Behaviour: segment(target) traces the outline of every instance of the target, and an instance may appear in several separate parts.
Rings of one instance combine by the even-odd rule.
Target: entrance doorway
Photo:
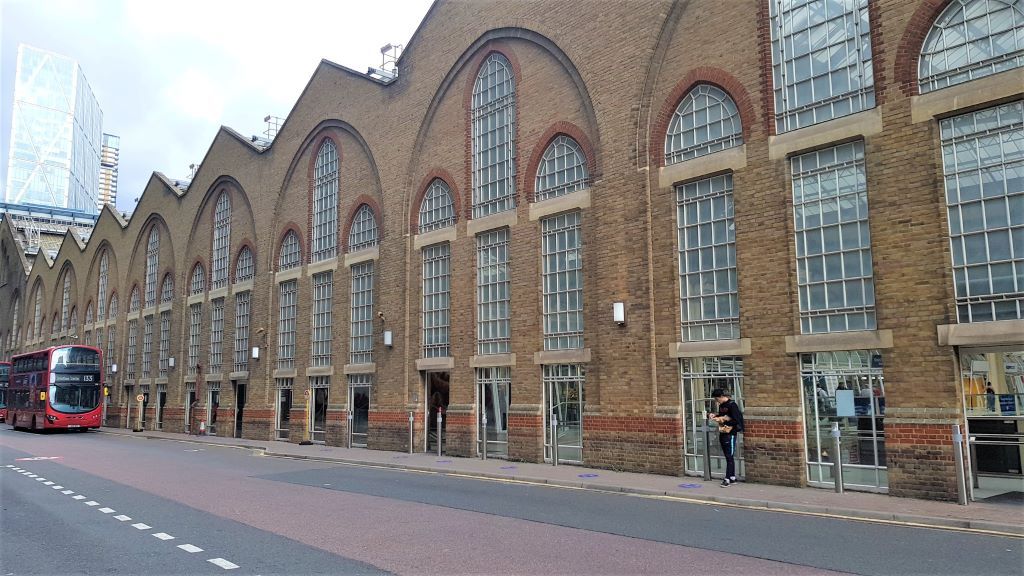
[[[559,462],[571,462],[582,463],[582,417],[585,400],[585,366],[572,364],[573,365],[545,365],[543,371],[545,406],[545,458],[550,459],[552,455],[552,444],[556,447]],[[556,418],[556,436],[552,439],[552,415]]]
[[[719,387],[731,393],[734,401],[743,409],[743,360],[739,357],[704,357],[682,359],[680,365],[685,417],[684,438],[684,472],[693,475],[703,475],[705,450],[709,450],[710,468],[713,477],[724,476],[726,464],[718,438],[717,429],[710,430],[709,445],[705,447],[703,427],[707,422],[705,414],[718,408],[710,392]],[[737,477],[745,477],[745,464],[743,456],[743,437],[739,434],[735,460]]]
[[[125,428],[129,429],[132,427],[131,420],[133,412],[133,406],[136,402],[133,391],[134,387],[131,385],[125,385],[123,388],[123,395],[122,397],[125,408]]]
[[[234,428],[234,432],[233,436],[236,438],[242,438],[243,417],[244,409],[246,402],[246,393],[247,387],[244,382],[235,382],[235,388],[236,400],[235,405]]]
[[[312,408],[310,424],[310,440],[315,443],[324,444],[326,440],[326,428],[327,412],[329,389],[327,386],[319,386],[311,389],[312,401]]]
[[[478,394],[478,428],[482,433],[478,441],[478,454],[484,449],[480,444],[486,438],[486,453],[488,457],[508,458],[508,411],[510,403],[511,372],[509,367],[477,368]],[[486,417],[486,423],[482,420]]]
[[[427,419],[426,426],[427,432],[425,440],[425,451],[430,452],[437,451],[439,441],[443,452],[445,441],[445,433],[447,421],[445,417],[449,403],[450,379],[450,372],[426,372],[425,377],[425,395]],[[442,419],[440,428],[437,423],[439,413]]]
[[[141,415],[141,424],[140,428],[143,430],[147,429],[148,423],[148,407],[150,399],[149,386],[140,386],[140,392],[143,396],[143,399]]]
[[[367,447],[368,417],[371,390],[370,375],[351,375],[349,381],[349,407],[352,412],[351,429],[351,444],[355,447]]]
[[[277,381],[276,413],[275,422],[275,440],[288,440],[290,429],[290,415],[292,408],[292,379],[281,379]]]
[[[164,416],[167,398],[167,394],[165,385],[158,385],[156,415],[156,430],[163,430],[164,420]]]
[[[970,458],[970,492],[973,499],[979,501],[1024,504],[1024,399],[1024,351],[1018,347],[962,348],[959,355]]]
[[[192,407],[197,399],[196,390],[191,389],[187,391],[185,405],[185,424],[186,432],[190,434],[197,433],[197,431],[193,429],[193,424],[198,424],[193,422],[193,418],[196,416],[192,411]]]

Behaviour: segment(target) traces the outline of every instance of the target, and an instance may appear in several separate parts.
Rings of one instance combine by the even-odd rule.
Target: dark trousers
[[[735,468],[735,457],[737,434],[719,434],[719,440],[722,451],[727,463],[725,478],[732,480],[736,477]]]

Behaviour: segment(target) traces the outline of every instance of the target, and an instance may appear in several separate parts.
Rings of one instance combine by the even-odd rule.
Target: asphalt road
[[[0,428],[0,574],[375,574],[830,574],[1024,574],[1024,542],[1020,539],[687,503],[652,498],[375,468],[253,456],[249,451],[179,442],[141,439],[97,433],[32,434]],[[31,457],[54,457],[49,460],[22,460]]]

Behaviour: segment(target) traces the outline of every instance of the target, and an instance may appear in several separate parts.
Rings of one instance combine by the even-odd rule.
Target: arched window
[[[130,293],[129,307],[128,312],[131,313],[139,311],[140,303],[140,299],[138,285],[134,285]]]
[[[456,218],[451,191],[448,185],[441,178],[434,178],[423,198],[419,211],[419,221],[418,232],[422,233],[454,225]]]
[[[69,324],[67,328],[72,335],[77,335],[78,331],[78,317],[77,308],[72,308],[70,316]]]
[[[94,315],[93,306],[91,302],[87,306],[85,318],[85,324],[90,325],[94,323]]]
[[[50,332],[51,336],[57,334],[59,327],[58,318],[58,314],[55,312],[52,318],[51,325],[51,330]]]
[[[111,320],[116,318],[118,314],[118,298],[116,292],[109,297],[108,311],[107,309],[108,314],[107,319]]]
[[[546,149],[538,167],[536,178],[535,195],[538,201],[549,199],[573,192],[585,188],[589,177],[586,156],[576,140],[564,135],[558,135]]]
[[[776,130],[779,134],[875,107],[873,60],[868,0],[823,1],[819,0],[769,0]]]
[[[67,330],[69,326],[69,312],[71,292],[70,285],[70,276],[68,272],[65,272],[63,282],[62,298],[61,317],[61,323],[60,325],[62,330]]]
[[[160,243],[159,230],[154,226],[149,235],[147,251],[145,286],[145,306],[148,308],[154,306],[156,302],[156,288],[159,258],[159,247]]]
[[[699,84],[686,94],[677,107],[670,122],[665,141],[665,161],[666,165],[694,158],[743,144],[741,121],[736,105],[730,96],[722,90],[709,84]]]
[[[514,208],[515,180],[515,82],[512,67],[506,58],[498,53],[491,53],[477,75],[472,97],[472,165],[473,217],[478,218]]]
[[[14,300],[13,316],[14,336],[14,347],[20,347],[20,329],[21,327],[19,321],[20,299],[19,295],[15,295]]]
[[[172,274],[168,273],[163,278],[161,289],[161,303],[167,303],[172,301],[174,296],[174,280]]]
[[[254,272],[254,264],[252,252],[248,246],[244,246],[240,251],[236,260],[235,278],[235,282],[240,282],[253,278]]]
[[[211,280],[212,288],[216,289],[225,286],[228,280],[228,264],[230,240],[230,229],[231,205],[229,196],[226,192],[222,192],[216,203],[214,219],[213,254],[211,272]]]
[[[282,241],[279,256],[279,270],[284,270],[296,267],[301,264],[301,248],[297,234],[291,229],[285,236]]]
[[[953,0],[933,24],[923,44],[919,65],[919,85],[921,94],[1018,67],[1024,66],[1024,3],[1019,0]]]
[[[201,264],[197,263],[194,267],[192,272],[190,284],[190,295],[195,295],[204,292],[206,288],[205,272]]]
[[[106,316],[107,291],[108,285],[109,267],[108,252],[105,248],[100,257],[98,279],[97,306],[97,317],[101,319]]]
[[[348,251],[353,252],[377,245],[379,237],[378,228],[373,210],[367,205],[363,204],[359,208],[353,219],[348,240]]]
[[[311,249],[311,261],[319,261],[336,256],[337,235],[338,175],[339,166],[337,150],[333,142],[328,139],[321,146],[317,156],[314,172],[313,227]]]
[[[42,289],[41,285],[37,285],[34,296],[34,314],[32,336],[34,338],[42,338]]]

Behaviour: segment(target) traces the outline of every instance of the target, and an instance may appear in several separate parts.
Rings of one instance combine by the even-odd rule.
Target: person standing
[[[726,390],[719,388],[713,390],[711,395],[717,403],[717,412],[710,417],[719,425],[719,442],[727,463],[725,477],[721,483],[721,487],[728,487],[737,481],[735,469],[735,456],[738,433],[743,431],[743,416],[738,404],[731,398],[731,394]]]
[[[986,407],[989,412],[996,412],[996,394],[990,382],[986,382],[986,388],[985,392],[986,398]]]

